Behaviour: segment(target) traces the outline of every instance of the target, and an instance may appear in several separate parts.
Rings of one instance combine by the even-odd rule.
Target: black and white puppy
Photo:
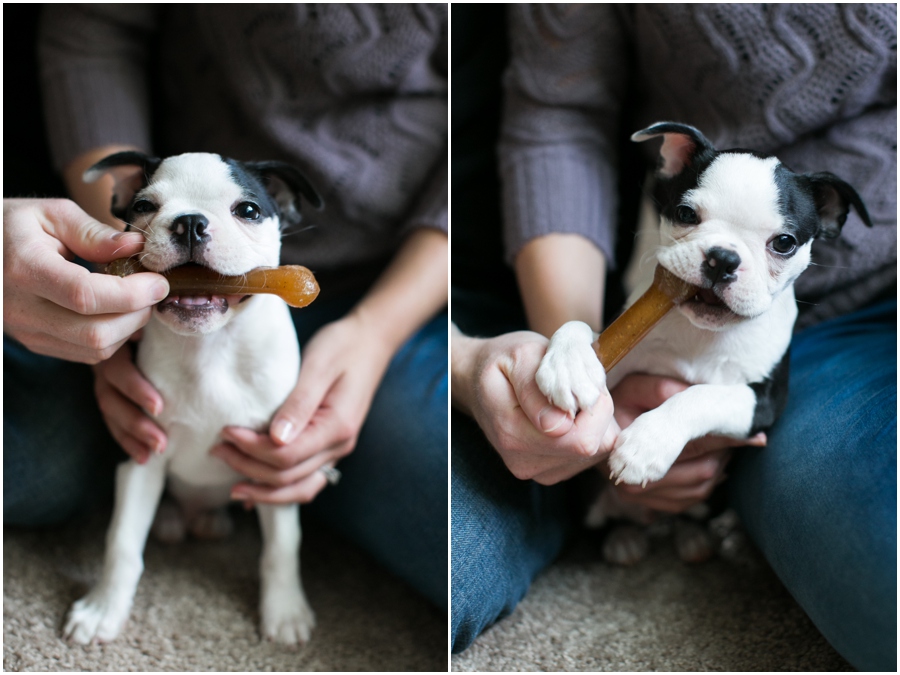
[[[632,135],[637,143],[662,136],[654,197],[660,213],[660,245],[654,254],[658,264],[699,289],[695,296],[670,313],[607,375],[590,348],[595,336],[585,323],[567,322],[553,336],[536,378],[540,389],[555,405],[572,413],[593,407],[604,387],[612,388],[628,374],[638,372],[675,378],[693,385],[640,417],[622,431],[609,458],[612,479],[640,485],[663,478],[688,442],[711,433],[745,440],[772,425],[786,404],[788,377],[788,349],[797,312],[793,283],[810,263],[812,241],[818,237],[838,237],[851,205],[870,228],[871,224],[866,208],[852,186],[830,173],[794,174],[776,158],[741,149],[718,151],[695,127],[662,121]],[[643,281],[631,298],[632,303],[650,284],[655,266],[651,260],[643,267]]]
[[[117,470],[115,510],[107,537],[104,567],[98,584],[71,608],[63,633],[77,643],[114,640],[126,622],[143,566],[143,549],[165,486],[181,508],[179,515],[167,510],[162,526],[171,540],[187,529],[202,536],[222,532],[231,486],[244,478],[209,453],[227,424],[266,430],[273,415],[297,383],[300,360],[298,342],[288,308],[281,299],[271,295],[170,297],[155,307],[138,348],[137,366],[161,394],[165,407],[155,421],[167,432],[168,444],[164,454],[153,454],[143,466],[131,459]],[[225,275],[239,275],[257,267],[278,265],[282,224],[298,222],[301,195],[318,209],[322,200],[297,169],[279,162],[242,163],[213,154],[190,153],[157,160],[132,151],[109,156],[84,173],[86,183],[111,173],[115,180],[112,212],[146,237],[141,262],[149,270],[160,272],[185,264],[203,265]],[[258,509],[264,541],[260,567],[262,635],[288,645],[307,641],[315,621],[299,580],[300,525],[297,506],[259,505]]]

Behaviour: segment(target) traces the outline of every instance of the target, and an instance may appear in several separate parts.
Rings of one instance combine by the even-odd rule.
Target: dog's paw
[[[124,601],[107,592],[92,592],[74,603],[67,618],[63,633],[65,638],[72,642],[85,645],[95,642],[109,642],[116,638],[120,633],[130,613],[130,602]]]
[[[592,347],[593,334],[588,324],[573,321],[565,324],[552,336],[549,346],[536,374],[536,381],[541,392],[557,407],[574,415],[580,410],[589,410],[595,405],[606,385],[606,374]]]
[[[674,540],[677,553],[680,559],[689,563],[700,563],[710,559],[715,552],[715,543],[711,534],[703,524],[682,518],[678,518],[675,522],[674,533]]]
[[[658,480],[664,477],[683,449],[685,444],[672,432],[666,433],[662,426],[654,422],[652,411],[639,417],[628,427],[621,432],[607,463],[611,471],[610,479],[635,485],[645,485],[649,482]]]
[[[185,520],[180,508],[172,501],[165,499],[158,506],[151,529],[153,536],[162,543],[167,544],[179,543],[185,539],[186,533],[186,527]]]
[[[315,625],[315,617],[304,596],[302,589],[297,589],[291,592],[274,593],[263,599],[261,609],[261,628],[263,637],[268,640],[287,645],[303,645],[310,639],[311,633]]]
[[[233,521],[226,508],[216,509],[200,513],[190,522],[190,530],[192,535],[199,539],[208,540],[217,540],[227,538],[233,532]]]
[[[631,525],[621,525],[613,528],[606,537],[603,546],[604,559],[611,564],[624,565],[633,565],[646,558],[649,551],[649,537],[645,528]]]

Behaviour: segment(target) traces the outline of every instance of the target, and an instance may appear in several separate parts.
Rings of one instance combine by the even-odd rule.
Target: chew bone
[[[697,287],[683,281],[664,268],[658,265],[655,271],[653,282],[649,289],[602,332],[594,345],[594,350],[606,370],[610,371],[675,305],[687,300],[697,292]]]
[[[267,293],[279,296],[290,306],[299,308],[309,305],[318,295],[319,287],[312,272],[307,268],[296,265],[289,265],[271,268],[258,268],[237,276],[225,276],[205,267],[193,264],[176,267],[161,273],[170,283],[170,294],[183,295],[200,294],[223,295],[252,294]],[[142,267],[137,258],[124,258],[113,261],[105,268],[106,273],[123,277],[134,273],[151,271]]]

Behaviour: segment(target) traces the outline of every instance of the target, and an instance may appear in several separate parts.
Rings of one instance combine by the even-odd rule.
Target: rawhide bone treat
[[[203,294],[216,295],[258,294],[263,293],[277,295],[292,307],[301,308],[313,302],[319,293],[319,287],[312,272],[303,266],[293,265],[257,268],[239,276],[225,276],[201,265],[189,264],[173,268],[161,273],[170,283],[170,294],[181,295]],[[151,271],[143,267],[137,259],[133,257],[115,260],[105,267],[105,273],[123,277],[134,273]]]
[[[609,371],[677,304],[684,302],[696,294],[698,288],[680,279],[658,264],[655,271],[654,279],[649,289],[602,332],[593,346],[604,368]]]

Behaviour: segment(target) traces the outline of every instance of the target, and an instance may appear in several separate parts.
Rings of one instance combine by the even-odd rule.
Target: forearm
[[[530,329],[549,337],[566,321],[577,320],[585,322],[597,333],[601,329],[606,262],[601,251],[582,236],[557,233],[533,239],[522,248],[515,260],[515,270]]]
[[[127,145],[108,145],[94,148],[78,156],[63,169],[63,179],[68,192],[71,197],[84,211],[97,220],[122,230],[123,223],[111,214],[111,204],[114,180],[111,175],[106,175],[93,183],[85,183],[82,179],[83,172],[102,159],[114,153],[131,150],[141,151],[143,149]]]
[[[351,313],[365,324],[367,334],[360,337],[365,340],[378,339],[394,353],[427,321],[438,311],[447,304],[448,248],[447,235],[439,230],[428,228],[419,228],[409,235],[386,270]]]

